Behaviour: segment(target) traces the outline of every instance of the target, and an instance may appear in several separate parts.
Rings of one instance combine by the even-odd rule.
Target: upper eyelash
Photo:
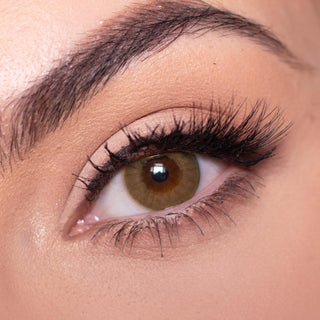
[[[235,107],[232,102],[225,108],[211,104],[209,111],[203,111],[202,107],[197,108],[194,104],[188,120],[179,119],[173,114],[173,120],[174,126],[169,130],[157,126],[150,130],[150,135],[144,136],[137,132],[122,128],[129,141],[128,145],[121,148],[118,152],[114,153],[109,149],[106,142],[105,147],[109,159],[102,167],[96,164],[89,158],[88,160],[97,171],[97,175],[93,178],[76,176],[78,180],[83,183],[88,191],[87,200],[93,201],[99,193],[119,169],[143,156],[170,151],[188,151],[203,154],[246,167],[253,166],[265,159],[272,157],[278,143],[287,133],[292,124],[285,125],[279,109],[275,108],[269,112],[266,102],[258,100],[247,115],[237,125],[235,121],[243,105]]]

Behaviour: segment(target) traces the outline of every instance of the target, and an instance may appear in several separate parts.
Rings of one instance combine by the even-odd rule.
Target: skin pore
[[[317,319],[320,314],[318,299],[320,292],[320,268],[319,203],[317,197],[317,187],[320,180],[319,155],[320,93],[320,42],[319,1],[253,1],[206,1],[218,9],[227,10],[264,26],[288,51],[273,51],[247,37],[221,31],[186,34],[150,56],[144,52],[116,74],[60,126],[19,153],[10,151],[11,124],[19,99],[69,56],[97,30],[110,22],[129,15],[129,9],[146,1],[79,1],[13,1],[0,3],[1,65],[0,73],[1,139],[3,172],[0,181],[0,256],[0,319],[286,319]],[[293,123],[289,134],[279,143],[275,157],[261,162],[251,170],[263,178],[263,187],[257,189],[259,198],[251,197],[232,206],[230,214],[237,224],[213,236],[199,239],[186,227],[182,236],[193,240],[167,250],[163,258],[144,242],[142,253],[128,255],[102,239],[91,242],[91,233],[74,239],[66,237],[66,226],[75,221],[74,212],[65,209],[76,181],[91,156],[109,139],[119,133],[120,129],[153,114],[155,118],[161,113],[165,120],[171,119],[170,109],[180,108],[182,116],[190,115],[185,109],[196,104],[208,112],[213,101],[224,108],[232,101],[234,106],[242,104],[241,115],[259,100],[266,101],[268,113],[279,105],[286,124]]]

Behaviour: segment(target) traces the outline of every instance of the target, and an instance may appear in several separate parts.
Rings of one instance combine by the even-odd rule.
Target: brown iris
[[[125,168],[124,175],[125,184],[130,195],[143,206],[153,210],[161,210],[184,202],[192,198],[198,188],[200,177],[198,162],[194,154],[184,152],[171,152],[143,158],[129,165]]]

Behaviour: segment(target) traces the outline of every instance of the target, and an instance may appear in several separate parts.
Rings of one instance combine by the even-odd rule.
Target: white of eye
[[[164,213],[167,211],[175,212],[182,208],[182,209],[196,201],[196,199],[211,193],[219,187],[223,181],[220,181],[219,177],[226,167],[225,163],[219,160],[199,155],[196,155],[199,167],[200,175],[199,185],[195,195],[188,201],[174,207],[159,211],[151,211],[140,204],[130,196],[125,185],[123,177],[123,169],[115,175],[108,184],[101,192],[97,201],[94,206],[92,211],[83,219],[83,223],[93,223],[111,218],[129,217],[150,214],[157,212],[157,214]]]

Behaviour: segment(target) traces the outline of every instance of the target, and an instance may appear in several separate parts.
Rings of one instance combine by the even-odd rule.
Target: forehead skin
[[[95,1],[94,6],[86,1],[38,1],[20,1],[0,2],[1,18],[0,26],[1,30],[1,52],[0,63],[1,67],[0,78],[2,85],[0,89],[0,98],[3,100],[29,86],[31,81],[50,69],[58,58],[72,48],[73,44],[80,40],[90,30],[97,28],[101,21],[107,20],[126,6],[131,1]],[[316,5],[311,1],[272,1],[247,1],[243,3],[238,1],[208,1],[220,8],[227,8],[245,16],[253,18],[274,30],[277,34],[297,56],[303,56],[308,63],[317,60],[319,53],[319,43],[314,40],[318,32],[318,17],[313,10]],[[299,15],[301,11],[308,12],[310,16],[307,23],[304,15]]]
[[[316,319],[320,317],[319,297],[320,293],[320,248],[318,187],[320,180],[319,158],[320,114],[320,24],[319,1],[285,0],[254,0],[234,1],[209,1],[219,8],[226,8],[265,25],[301,60],[311,67],[309,71],[293,70],[277,61],[266,52],[250,55],[238,41],[223,40],[217,47],[204,48],[205,53],[216,50],[219,62],[227,62],[218,71],[219,76],[205,74],[204,65],[210,59],[205,56],[195,63],[194,69],[207,77],[203,89],[192,88],[191,75],[175,79],[176,91],[170,93],[162,82],[167,74],[177,72],[185,66],[183,61],[177,59],[182,42],[167,52],[172,58],[153,59],[151,64],[164,63],[164,67],[150,76],[148,63],[139,69],[132,68],[109,85],[113,94],[104,93],[94,99],[89,109],[63,129],[32,150],[28,158],[14,165],[12,172],[5,174],[0,181],[0,318],[21,320],[54,319],[211,319]],[[219,96],[238,90],[240,96],[255,100],[263,96],[274,104],[280,104],[288,120],[294,123],[293,130],[281,149],[281,159],[276,167],[267,166],[262,169],[266,185],[260,202],[247,206],[248,214],[254,216],[224,237],[201,245],[197,250],[180,249],[175,257],[165,260],[142,260],[113,255],[105,255],[103,250],[79,243],[67,244],[61,239],[58,220],[73,182],[67,181],[73,172],[79,172],[90,155],[111,133],[103,134],[103,130],[117,120],[120,107],[124,118],[134,122],[132,112],[142,116],[144,111],[139,103],[149,105],[151,100],[181,99],[179,91],[191,96],[209,94],[213,85]],[[2,110],[7,102],[52,68],[60,57],[65,55],[91,31],[135,1],[40,0],[36,1],[1,1],[0,6],[0,106],[4,122],[13,110]],[[239,47],[240,62],[246,66],[238,69],[239,75],[232,74],[239,62],[230,60],[228,50]],[[108,114],[99,107],[107,99],[110,103]],[[147,83],[155,88],[160,84],[164,87],[150,92]],[[184,46],[191,52],[193,46],[187,41]],[[96,146],[91,143],[97,140],[101,141]],[[197,43],[206,46],[199,38]]]

